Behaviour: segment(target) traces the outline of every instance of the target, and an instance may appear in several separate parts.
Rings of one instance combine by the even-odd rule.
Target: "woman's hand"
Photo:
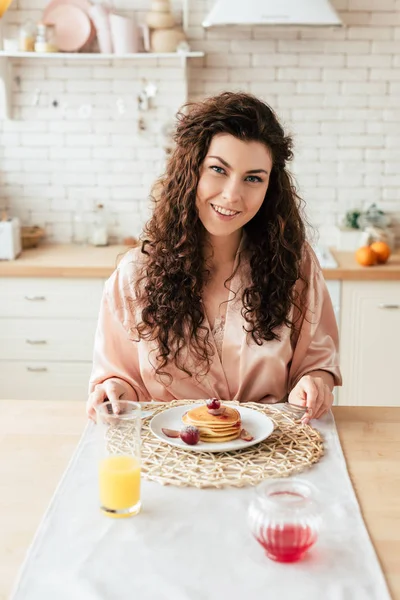
[[[318,419],[331,409],[333,401],[332,386],[327,383],[328,381],[333,383],[333,377],[328,372],[324,372],[323,375],[306,375],[301,378],[289,394],[288,401],[291,404],[306,408],[307,411],[301,419],[303,423],[307,424],[311,418]]]
[[[117,378],[109,378],[102,383],[96,385],[94,391],[89,396],[86,407],[86,411],[89,418],[96,422],[96,418],[95,407],[103,403],[107,398],[112,404],[114,413],[118,414],[119,410],[118,404],[118,400],[127,400],[137,402],[138,400],[136,393],[130,385],[126,382]]]

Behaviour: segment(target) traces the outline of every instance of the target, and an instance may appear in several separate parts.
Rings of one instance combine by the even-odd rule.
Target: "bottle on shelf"
[[[55,26],[52,24],[37,23],[37,33],[34,48],[35,52],[42,53],[46,53],[57,52],[58,48],[56,43]]]
[[[86,216],[84,212],[77,209],[73,216],[73,243],[79,245],[85,245],[88,241],[88,224],[86,218]]]
[[[96,208],[96,212],[95,219],[92,230],[90,241],[93,246],[106,246],[108,243],[108,233],[107,216],[103,204],[98,204]]]
[[[18,43],[19,51],[24,52],[33,52],[35,49],[36,27],[32,21],[27,21],[21,27],[19,33],[19,38]]]

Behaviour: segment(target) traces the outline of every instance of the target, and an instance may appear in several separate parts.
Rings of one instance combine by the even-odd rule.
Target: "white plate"
[[[253,437],[254,439],[250,441],[239,439],[227,442],[211,443],[199,441],[197,445],[189,445],[185,443],[179,438],[169,438],[162,432],[162,428],[173,429],[179,431],[184,425],[182,421],[182,416],[189,410],[197,406],[202,406],[203,403],[174,407],[166,410],[153,417],[150,422],[150,428],[153,434],[160,439],[171,445],[188,450],[195,451],[222,452],[236,450],[246,448],[256,444],[267,438],[274,431],[274,425],[271,419],[264,414],[258,411],[253,409],[235,405],[234,407],[240,412],[242,423],[242,428],[246,429]]]

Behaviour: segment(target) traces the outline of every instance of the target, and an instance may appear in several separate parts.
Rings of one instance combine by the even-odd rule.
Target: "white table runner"
[[[17,581],[12,600],[206,600],[263,598],[274,600],[391,600],[375,553],[363,522],[347,471],[333,419],[330,414],[316,424],[325,439],[326,454],[319,463],[299,476],[313,482],[331,498],[329,517],[316,545],[302,563],[280,564],[267,559],[262,548],[253,538],[247,523],[247,510],[255,488],[198,490],[193,488],[177,488],[144,481],[142,490],[143,510],[137,517],[115,520],[103,516],[98,509],[97,472],[93,424],[88,425],[37,532]]]

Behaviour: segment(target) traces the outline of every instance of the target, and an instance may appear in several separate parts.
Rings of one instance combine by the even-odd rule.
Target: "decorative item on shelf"
[[[186,54],[190,52],[190,47],[187,41],[186,40],[182,40],[184,41],[179,42],[176,48],[176,52],[180,53],[181,54]]]
[[[9,218],[6,210],[3,210],[0,219],[0,260],[14,260],[21,252],[20,222],[18,218]]]
[[[12,53],[20,51],[19,46],[19,39],[17,38],[3,38],[3,48],[2,46],[3,51]]]
[[[354,229],[359,229],[360,227],[358,223],[358,220],[361,214],[362,213],[358,210],[351,210],[346,212],[343,222],[343,226],[347,228]]]
[[[42,19],[43,22],[47,22],[49,17],[51,20],[53,11],[59,6],[62,5],[64,10],[66,5],[70,5],[84,12],[89,19],[90,31],[87,41],[79,50],[83,52],[91,52],[93,44],[96,38],[96,30],[92,21],[89,15],[89,11],[93,4],[88,0],[50,0],[43,12]],[[78,19],[81,21],[81,18]]]
[[[41,93],[42,93],[40,88],[35,88],[34,93],[32,99],[32,103],[31,101],[32,106],[37,106],[39,105]]]
[[[150,30],[149,26],[145,23],[139,23],[139,28],[141,32],[141,39],[140,37],[141,46],[140,51],[143,52],[149,52],[151,51],[150,42]]]
[[[390,217],[387,215],[373,203],[365,212],[361,214],[357,222],[362,230],[360,245],[369,245],[375,242],[383,242],[389,246],[392,251],[395,245],[395,234],[392,228],[390,227],[391,221]]]
[[[18,47],[19,51],[26,52],[31,52],[35,51],[35,42],[37,33],[35,24],[31,21],[27,21],[24,25],[21,26],[19,33]]]
[[[393,249],[395,244],[395,236],[393,230],[389,226],[391,221],[389,217],[373,203],[366,211],[355,210],[351,210],[346,213],[341,225],[338,229],[337,242],[336,247],[341,250],[354,251],[360,247],[367,246],[375,241],[382,241],[386,243]]]
[[[112,13],[109,15],[110,29],[114,54],[121,55],[139,52],[140,40],[140,31],[134,19]]]
[[[143,81],[143,86],[137,97],[138,106],[138,110],[142,112],[147,112],[150,108],[150,100],[155,97],[158,89],[154,82],[149,82]]]
[[[91,37],[92,30],[90,19],[84,10],[72,4],[59,4],[47,12],[44,23],[48,25],[52,24],[55,28],[55,44],[62,52],[77,52],[83,49],[88,43]]]
[[[172,14],[171,9],[170,0],[153,0],[151,6],[151,10],[146,16],[146,22],[148,26],[152,29],[168,29],[174,27],[175,21],[174,17]]]
[[[21,229],[21,235],[22,247],[23,249],[36,248],[40,242],[42,238],[44,238],[45,234],[45,230],[38,226],[22,226]]]
[[[172,53],[177,51],[177,47],[183,42],[186,41],[186,37],[183,31],[179,29],[172,28],[170,29],[161,29],[155,30],[151,32],[151,48],[152,52],[161,53]]]
[[[55,25],[53,24],[37,23],[37,32],[34,47],[34,52],[44,53],[48,53],[57,52],[59,48],[57,45],[56,38]]]
[[[92,228],[92,232],[90,238],[90,243],[94,246],[104,246],[108,245],[108,233],[107,218],[103,204],[98,204],[96,208],[95,220]]]
[[[169,53],[176,52],[179,44],[186,41],[186,37],[182,29],[176,26],[175,20],[171,10],[170,0],[153,0],[151,6],[151,10],[146,17],[146,24],[151,28],[150,41],[150,47],[152,52],[159,53]]]
[[[96,30],[99,49],[100,53],[111,54],[113,50],[112,40],[110,26],[109,9],[99,3],[98,5],[93,5],[89,10],[89,14],[94,24]]]
[[[346,212],[346,213],[337,229],[337,235],[336,246],[339,250],[354,251],[359,245],[360,237],[361,233],[359,227],[358,220],[362,211],[354,209]]]

